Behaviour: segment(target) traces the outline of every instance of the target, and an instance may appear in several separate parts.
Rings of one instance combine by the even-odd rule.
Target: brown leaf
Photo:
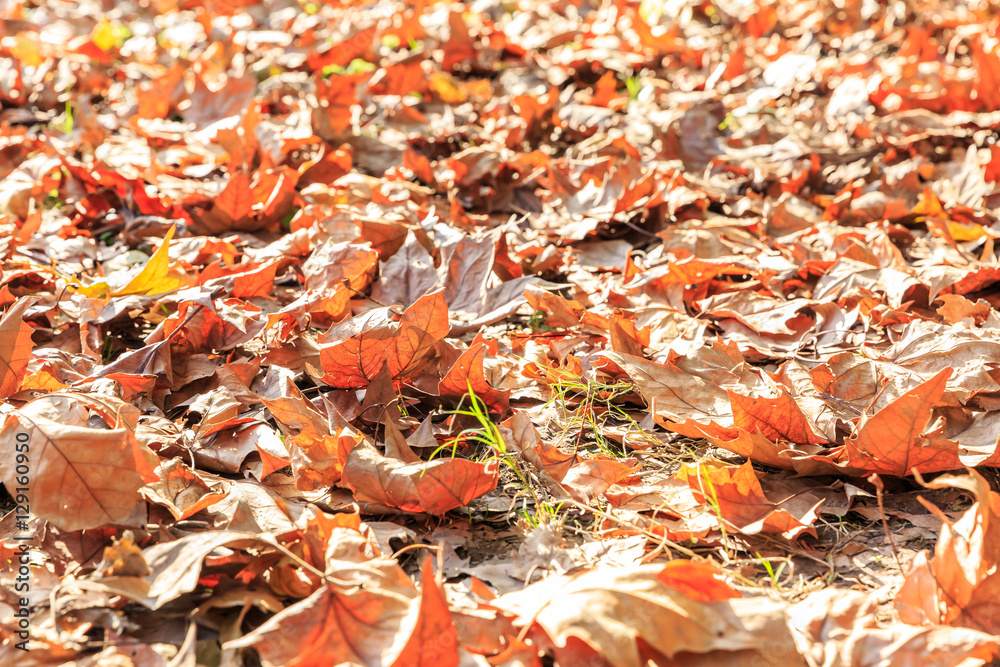
[[[155,481],[155,455],[134,437],[135,423],[120,420],[124,412],[138,410],[122,403],[108,407],[99,403],[102,398],[78,394],[53,393],[35,400],[7,415],[0,433],[0,441],[7,454],[0,463],[0,479],[10,490],[26,487],[32,513],[66,530],[77,530],[134,520],[134,513],[145,508],[138,492],[146,482]],[[26,454],[24,463],[31,472],[27,475],[17,469],[19,452]],[[103,429],[91,426],[91,413],[97,414],[107,424]]]
[[[193,591],[198,585],[205,559],[214,551],[223,546],[259,546],[262,541],[266,544],[269,540],[262,540],[258,535],[228,530],[224,531],[208,531],[152,546],[143,550],[142,557],[148,573],[143,576],[105,576],[100,580],[103,586],[155,610],[182,595]]]
[[[627,373],[637,385],[643,397],[652,409],[655,400],[655,414],[664,415],[672,420],[681,421],[685,419],[714,419],[730,411],[729,398],[726,391],[713,382],[684,371],[673,363],[660,364],[641,358],[615,352],[605,352],[601,355],[612,360]]]
[[[351,489],[357,502],[368,502],[409,512],[439,515],[467,504],[472,500],[494,489],[497,483],[497,465],[495,461],[481,463],[459,458],[441,458],[428,462],[420,461],[403,441],[400,446],[397,440],[398,457],[382,456],[374,446],[366,443],[357,446],[350,453],[344,466],[341,484]]]
[[[140,492],[150,501],[164,506],[178,520],[183,520],[220,501],[225,497],[225,493],[211,488],[198,474],[187,466],[179,459],[172,459],[161,464],[156,471],[159,479],[146,485]]]
[[[725,598],[735,595],[716,579],[717,569],[710,567],[689,569],[680,590],[670,587],[677,578],[670,565],[646,565],[638,567],[583,571],[579,574],[552,576],[521,591],[501,596],[489,604],[517,617],[515,624],[528,627],[536,642],[549,639],[559,664],[582,664],[582,660],[600,657],[615,667],[637,667],[646,663],[647,654],[639,645],[647,646],[657,655],[671,658],[684,652],[705,653],[715,650],[752,652],[762,656],[778,642],[791,641],[781,604],[757,598],[747,605],[733,606]],[[805,664],[801,660],[784,664]]]
[[[911,566],[903,585],[895,597],[895,606],[902,619],[911,624],[927,623],[962,626],[1000,635],[1000,618],[997,614],[996,598],[989,594],[997,588],[996,566],[1000,563],[1000,495],[991,490],[985,479],[973,470],[968,476],[943,475],[925,485],[930,489],[954,487],[969,491],[977,501],[956,523],[944,522],[933,558],[928,559],[925,552],[920,553]]]
[[[399,305],[407,307],[414,303],[421,297],[435,289],[438,284],[438,275],[432,256],[417,239],[413,232],[408,232],[403,246],[387,260],[380,261],[380,281],[373,286],[372,295],[375,300],[386,305]]]
[[[375,273],[378,257],[376,252],[367,247],[351,243],[336,243],[329,241],[313,251],[309,258],[301,267],[307,289],[320,291],[334,288],[345,280],[353,290],[365,289]]]

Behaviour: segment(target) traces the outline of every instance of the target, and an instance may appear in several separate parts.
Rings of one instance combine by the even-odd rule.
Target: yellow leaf
[[[429,86],[431,90],[437,94],[444,103],[449,104],[456,104],[464,102],[468,99],[468,95],[466,91],[459,87],[456,80],[452,77],[446,74],[440,73],[436,73],[431,78]]]
[[[978,240],[987,235],[982,226],[975,223],[968,225],[952,221],[947,222],[948,232],[955,241],[973,241]]]
[[[47,370],[41,369],[33,373],[25,376],[22,381],[20,387],[20,391],[31,390],[45,392],[53,392],[65,389],[67,385],[60,381]]]
[[[117,46],[120,40],[121,30],[105,19],[102,19],[94,28],[91,34],[91,40],[102,50],[106,52]]]
[[[912,214],[931,216],[941,215],[945,212],[938,198],[929,188],[925,188],[922,194],[918,196],[918,203],[911,211]]]
[[[61,278],[66,281],[67,287],[75,292],[91,298],[103,298],[108,296],[109,286],[107,282],[103,280],[93,283],[89,285],[85,285],[76,278],[72,276],[67,276],[54,272]]]
[[[44,62],[44,58],[41,56],[38,44],[37,37],[33,37],[27,33],[21,32],[16,35],[15,43],[10,50],[11,54],[25,65],[35,67],[39,66]]]
[[[181,286],[182,282],[178,277],[169,275],[169,243],[175,232],[175,227],[171,227],[164,237],[163,241],[155,252],[143,267],[142,271],[121,289],[113,292],[113,296],[119,296],[133,294],[160,294],[174,290]]]

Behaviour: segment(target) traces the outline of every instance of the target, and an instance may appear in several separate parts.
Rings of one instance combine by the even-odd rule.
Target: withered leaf
[[[449,331],[448,312],[442,290],[422,297],[404,311],[398,322],[392,321],[387,309],[374,311],[334,327],[321,340],[320,356],[325,382],[335,387],[346,388],[365,387],[381,368],[386,363],[393,378],[405,377],[416,370],[420,363],[431,351],[435,343],[445,337]]]
[[[0,443],[7,454],[0,463],[0,479],[9,488],[26,487],[32,513],[66,530],[77,530],[125,522],[143,507],[139,491],[145,483],[155,481],[156,456],[135,438],[134,423],[122,423],[121,414],[108,413],[94,400],[83,394],[53,393],[33,401],[7,415],[0,430]],[[30,477],[17,470],[19,446],[30,463]],[[91,427],[91,412],[97,412],[105,423],[103,428]],[[119,404],[115,409],[138,411],[125,404]],[[19,483],[19,476],[27,479],[27,483]]]
[[[22,298],[7,310],[0,321],[0,372],[0,398],[5,398],[17,392],[30,360],[33,345],[31,339],[33,328],[22,320],[26,308],[33,302],[32,298]]]
[[[409,512],[439,515],[467,504],[472,500],[494,489],[498,480],[496,460],[482,463],[465,459],[441,457],[427,462],[420,460],[404,442],[394,438],[395,456],[390,456],[390,451],[383,455],[372,445],[363,443],[351,450],[344,465],[341,483],[353,491],[355,499]],[[388,423],[387,428],[395,428]]]

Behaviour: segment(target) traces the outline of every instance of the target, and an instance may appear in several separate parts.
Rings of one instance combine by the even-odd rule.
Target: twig
[[[898,552],[889,528],[883,502],[883,493],[884,487],[879,475],[873,473],[868,479],[875,487],[878,507],[881,515],[881,520],[895,560],[901,572],[903,572],[903,568],[899,556]]]
[[[632,523],[609,514],[599,509],[572,499],[567,499],[565,502],[575,505],[587,511],[598,515],[639,532],[649,538],[660,541],[667,546],[691,558],[698,558],[699,556],[694,551],[674,542],[669,540],[664,536],[658,535],[651,531],[645,529]]]

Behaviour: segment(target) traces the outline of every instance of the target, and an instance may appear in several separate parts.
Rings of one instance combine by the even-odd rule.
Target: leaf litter
[[[392,3],[324,1],[100,3],[44,0],[0,8],[0,475],[5,513],[0,522],[0,661],[13,665],[685,665],[729,663],[781,665],[996,664],[998,653],[1000,350],[997,286],[1000,52],[990,3],[725,1]]]

